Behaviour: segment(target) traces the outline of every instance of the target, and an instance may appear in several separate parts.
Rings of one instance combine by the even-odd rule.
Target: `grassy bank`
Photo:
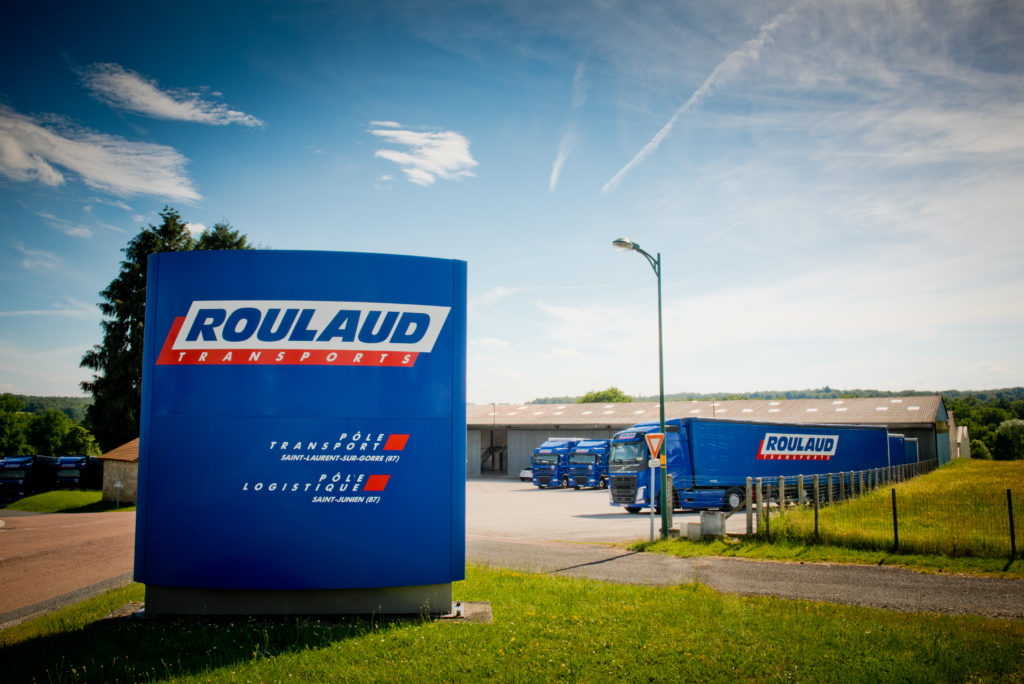
[[[122,620],[104,624],[89,624],[114,608],[143,595],[136,584],[56,614],[0,633],[0,654],[6,681],[399,681],[754,681],[1024,681],[1024,623],[971,617],[896,613],[872,609],[752,597],[724,596],[698,585],[661,588],[617,585],[567,578],[470,568],[467,580],[455,585],[455,597],[466,601],[490,601],[494,624],[454,624],[423,619],[330,622],[298,619],[201,621],[197,620]]]
[[[1006,462],[980,461],[965,459],[953,462],[926,475],[895,485],[899,542],[898,551],[921,554],[1009,559],[1011,547],[1006,491],[1013,490],[1017,506],[1015,521],[1017,539],[1024,545],[1024,461]],[[794,508],[771,521],[771,539],[858,549],[893,550],[895,541],[892,502],[892,487],[885,486],[850,501],[821,508],[819,512],[819,533],[815,538],[814,512],[811,507]]]
[[[94,490],[56,490],[27,497],[7,505],[6,509],[11,510],[42,513],[81,513],[113,511],[116,503],[102,500],[102,492]],[[136,506],[122,504],[117,510],[124,511],[134,511]]]

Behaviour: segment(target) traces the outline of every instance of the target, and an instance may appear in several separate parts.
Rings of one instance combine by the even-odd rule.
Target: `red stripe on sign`
[[[400,451],[404,449],[409,438],[409,434],[391,434],[386,441],[383,449],[389,451]]]
[[[418,356],[418,352],[389,352],[346,350],[341,351],[281,349],[232,349],[176,350],[170,347],[170,337],[157,362],[162,365],[317,365],[391,367],[413,367]],[[180,327],[180,322],[172,332],[172,337]]]
[[[185,317],[176,317],[173,323],[169,334],[165,341],[165,343],[157,360],[157,365],[174,363],[174,359],[173,342],[177,337],[185,321]]]
[[[368,477],[362,491],[382,491],[386,488],[390,475],[375,474]]]

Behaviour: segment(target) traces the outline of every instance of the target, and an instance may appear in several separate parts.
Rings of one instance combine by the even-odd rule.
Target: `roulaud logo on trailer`
[[[778,433],[766,433],[764,438],[761,442],[756,460],[830,460],[836,453],[839,435],[784,434]]]

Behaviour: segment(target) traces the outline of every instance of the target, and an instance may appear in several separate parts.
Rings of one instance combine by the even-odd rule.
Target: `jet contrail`
[[[662,128],[623,168],[602,187],[602,192],[606,192],[614,188],[630,170],[651,155],[668,135],[679,117],[704,99],[716,85],[740,72],[743,68],[756,62],[764,45],[769,39],[771,34],[793,10],[789,10],[776,16],[762,27],[757,37],[746,42],[738,49],[731,53],[719,64],[683,105],[679,108]]]

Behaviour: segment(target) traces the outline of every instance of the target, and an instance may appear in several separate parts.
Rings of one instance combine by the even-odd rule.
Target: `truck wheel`
[[[632,514],[639,514],[641,510],[641,507],[626,506],[625,509],[627,513]]]
[[[740,506],[744,500],[744,494],[742,490],[733,488],[726,491],[723,503],[723,510],[730,511]]]
[[[606,478],[602,476],[600,479],[600,483],[599,485],[600,489],[607,489],[607,482]]]
[[[567,488],[569,485],[569,480],[568,476],[563,476],[561,483],[562,488]]]
[[[575,490],[579,490],[581,489],[581,485],[577,484],[575,484],[574,487]]]

